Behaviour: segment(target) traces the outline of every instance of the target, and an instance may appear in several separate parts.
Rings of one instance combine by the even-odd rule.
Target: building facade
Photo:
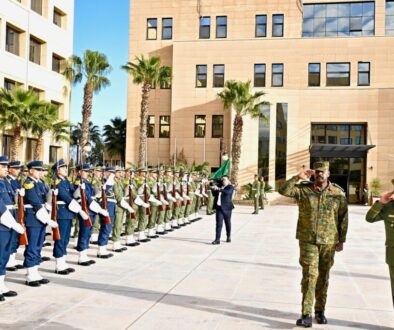
[[[73,34],[74,0],[0,0],[0,86],[10,90],[16,87],[32,90],[38,94],[40,99],[51,102],[59,107],[59,120],[70,120],[70,99],[71,87],[62,74],[66,59],[72,55],[73,47]],[[60,158],[68,159],[69,149],[68,143],[55,141],[48,133],[44,138],[41,159],[46,163],[51,163]],[[29,134],[23,136],[22,148],[19,152],[19,160],[26,162],[32,160],[37,139]],[[1,132],[1,154],[10,154],[12,131],[6,129]]]
[[[169,163],[176,150],[183,152],[189,164],[208,161],[212,168],[219,167],[221,150],[230,151],[233,113],[224,110],[216,94],[221,91],[225,80],[251,80],[255,90],[263,90],[265,100],[270,102],[270,106],[261,109],[267,120],[246,118],[244,124],[239,182],[243,184],[252,181],[254,172],[264,175],[272,187],[277,188],[285,179],[310,166],[314,160],[329,160],[331,164],[331,179],[343,187],[352,202],[358,201],[356,192],[376,178],[380,178],[383,189],[392,189],[390,180],[394,178],[394,146],[392,139],[394,114],[394,1],[384,0],[356,2],[317,0],[313,1],[201,0],[153,0],[149,1],[133,0],[130,4],[130,40],[129,61],[141,54],[161,56],[163,64],[171,66],[173,70],[172,86],[158,86],[151,92],[149,115],[148,164]],[[136,162],[138,155],[138,132],[141,86],[134,85],[129,79],[126,161]]]

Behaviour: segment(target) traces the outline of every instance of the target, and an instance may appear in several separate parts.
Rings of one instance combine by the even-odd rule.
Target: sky
[[[126,119],[127,95],[127,73],[119,67],[127,63],[128,57],[129,0],[75,0],[74,19],[74,54],[82,58],[83,54],[86,49],[95,50],[106,55],[112,67],[112,71],[108,77],[112,85],[103,89],[93,97],[92,121],[101,128],[104,125],[110,123],[110,119],[119,116]],[[82,118],[81,112],[83,99],[83,91],[84,81],[72,88],[71,113],[71,120],[73,124],[81,122]]]

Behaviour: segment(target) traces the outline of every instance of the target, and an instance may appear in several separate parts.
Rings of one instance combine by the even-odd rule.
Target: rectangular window
[[[327,63],[327,67],[326,86],[350,86],[350,63]]]
[[[162,39],[165,40],[170,40],[172,39],[173,31],[173,19],[171,18],[163,18],[162,21]]]
[[[374,35],[375,7],[374,2],[342,2],[340,3],[334,3],[304,4],[303,9],[303,37],[326,37],[349,36],[369,36]]]
[[[385,29],[386,35],[394,35],[394,0],[386,0],[386,7],[385,14],[386,12],[385,23]]]
[[[254,87],[265,87],[266,77],[266,65],[264,64],[255,64],[254,67]]]
[[[224,116],[222,115],[212,115],[212,138],[222,138],[223,136],[223,132]]]
[[[31,10],[32,10],[41,15],[42,15],[42,0],[31,0]]]
[[[225,66],[223,65],[214,65],[213,68],[213,87],[217,88],[224,87],[224,76]]]
[[[309,63],[308,66],[308,86],[320,86],[320,63]]]
[[[65,14],[61,11],[55,7],[54,6],[53,19],[53,23],[59,27],[63,27],[63,21]]]
[[[30,86],[28,88],[29,92],[30,91],[37,96],[40,100],[44,99],[45,95],[44,96],[44,91],[40,89]]]
[[[217,16],[216,19],[216,38],[227,38],[227,16]]]
[[[171,83],[167,82],[164,82],[160,83],[160,89],[171,89]]]
[[[258,154],[258,174],[263,177],[267,180],[269,175],[269,156],[270,134],[270,105],[263,105],[261,108],[261,112],[264,117],[259,117],[259,131]]]
[[[147,131],[147,137],[150,138],[154,138],[155,128],[155,117],[154,115],[150,115],[148,116]]]
[[[275,171],[275,189],[277,190],[283,184],[286,179],[287,157],[287,137],[288,107],[288,103],[277,103],[276,112],[277,127],[281,127],[276,129],[276,152]]]
[[[370,62],[358,62],[358,85],[361,86],[369,86],[370,84]]]
[[[6,30],[6,49],[7,51],[16,55],[20,55],[20,35],[21,33],[15,29],[7,25]]]
[[[159,138],[169,138],[170,136],[170,116],[160,116],[159,129]]]
[[[8,79],[4,79],[4,88],[9,91],[13,91],[17,86],[16,82],[12,80]]]
[[[203,138],[205,137],[206,129],[206,116],[204,115],[195,115],[195,119],[194,136],[196,138]]]
[[[283,64],[272,64],[272,87],[282,87],[283,85]]]
[[[274,14],[272,17],[272,37],[283,37],[284,25],[284,15],[282,14]]]
[[[210,16],[201,17],[200,18],[199,25],[200,23],[199,30],[199,38],[202,39],[209,39],[210,37]]]
[[[196,87],[199,88],[205,88],[207,85],[207,65],[197,65],[196,68]]]
[[[61,147],[57,146],[50,146],[49,149],[49,163],[54,163],[58,161],[59,160],[58,153],[58,152]]]
[[[41,63],[41,47],[42,43],[37,39],[33,37],[30,37],[29,57],[29,60],[34,63],[39,64]]]
[[[7,155],[9,158],[11,155],[11,150],[12,140],[12,136],[7,135],[3,135],[2,140],[2,155]]]
[[[59,73],[63,70],[64,60],[62,57],[53,53],[52,58],[52,71]]]
[[[267,16],[265,15],[256,15],[255,24],[255,37],[266,37],[267,33]]]
[[[26,143],[26,155],[25,160],[26,158],[26,162],[29,162],[33,160],[34,158],[34,151],[36,147],[37,143],[37,140],[35,139],[27,138]]]
[[[157,40],[157,18],[148,18],[147,21],[147,40]]]

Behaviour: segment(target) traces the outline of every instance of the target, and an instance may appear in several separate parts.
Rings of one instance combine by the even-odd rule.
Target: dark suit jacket
[[[221,208],[225,211],[231,211],[234,207],[233,203],[232,202],[232,198],[234,190],[234,188],[231,184],[219,190],[212,190],[212,192],[214,196],[214,203],[213,207],[215,210],[218,206],[217,204],[219,193],[220,191],[221,193]]]

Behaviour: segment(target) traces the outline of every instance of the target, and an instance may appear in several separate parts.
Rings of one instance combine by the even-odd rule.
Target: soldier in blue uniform
[[[4,282],[6,271],[6,266],[11,252],[12,242],[12,232],[15,231],[19,234],[25,233],[23,227],[17,223],[12,213],[11,213],[14,208],[14,201],[9,194],[9,190],[6,185],[6,178],[8,170],[8,160],[7,156],[1,156],[0,159],[0,301],[4,301],[5,297],[12,297],[17,295],[17,293],[8,289]]]
[[[98,239],[98,249],[97,258],[109,258],[113,256],[113,253],[108,252],[107,247],[109,239],[111,233],[115,218],[115,214],[116,202],[115,195],[113,189],[115,173],[115,167],[106,167],[104,172],[104,176],[105,182],[103,188],[105,189],[107,200],[107,210],[112,223],[108,224],[105,224],[105,218],[102,214],[100,217],[100,227]]]
[[[80,214],[78,215],[79,225],[79,233],[78,238],[77,251],[79,251],[79,259],[78,264],[84,266],[88,266],[95,263],[95,261],[91,260],[87,255],[88,248],[93,226],[97,215],[108,216],[108,212],[102,208],[94,199],[95,195],[95,191],[88,179],[91,168],[92,167],[88,164],[77,165],[77,170],[79,171],[79,175],[74,183],[76,189],[73,195],[74,198],[81,198],[81,189],[85,191],[86,200],[89,210],[89,214],[92,226],[88,227],[85,225],[85,221]]]
[[[18,179],[21,169],[21,161],[13,161],[9,162],[8,169],[8,174],[6,178],[6,183],[10,194],[13,199],[17,199],[18,193],[23,189],[19,180]],[[18,263],[16,259],[16,253],[19,246],[19,235],[16,231],[12,231],[11,234],[12,235],[11,252],[7,265],[7,271],[15,271],[19,269],[23,268],[22,264]],[[17,209],[15,208],[12,212],[14,217],[17,218]]]
[[[23,266],[27,269],[26,285],[37,287],[43,284],[49,283],[48,279],[42,278],[38,271],[38,267],[41,261],[41,252],[45,236],[46,224],[55,229],[58,226],[56,222],[50,219],[50,215],[45,207],[46,199],[46,193],[40,182],[41,171],[43,171],[43,165],[41,161],[36,161],[34,160],[27,164],[29,175],[26,179],[23,186],[25,190],[24,202],[25,208],[25,223],[27,230],[27,236],[29,244],[26,247],[24,254],[25,257]]]

